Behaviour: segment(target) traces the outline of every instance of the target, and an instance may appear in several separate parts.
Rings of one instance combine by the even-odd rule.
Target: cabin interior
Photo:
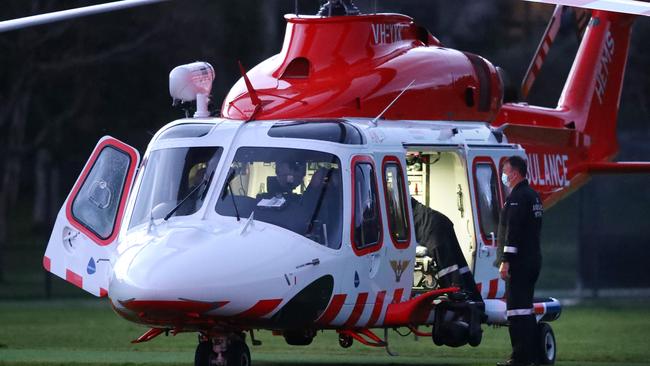
[[[475,234],[470,191],[466,162],[456,151],[419,150],[419,149],[407,151],[407,168],[409,192],[411,196],[423,204],[445,215],[453,222],[456,235],[462,251],[469,266],[473,268],[473,260],[472,253],[474,249]]]

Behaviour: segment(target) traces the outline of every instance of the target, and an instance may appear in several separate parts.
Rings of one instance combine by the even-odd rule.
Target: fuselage
[[[246,122],[219,119],[199,120],[175,121],[160,130],[148,147],[125,212],[109,292],[114,309],[127,319],[152,326],[184,329],[260,327],[275,329],[381,326],[389,304],[404,301],[411,296],[416,243],[412,223],[409,197],[417,187],[409,186],[406,158],[407,150],[455,150],[469,143],[494,147],[500,145],[509,152],[514,148],[504,140],[499,142],[484,123],[428,123],[417,121],[379,121],[376,126],[368,119]],[[279,161],[295,160],[304,163],[305,177],[288,193],[274,195]],[[207,183],[196,192],[190,192],[200,179],[199,167]],[[316,183],[328,171],[328,187],[324,188]],[[474,257],[476,245],[465,247],[467,258]],[[187,201],[165,218],[186,195]],[[274,197],[287,202],[268,202]],[[466,217],[471,221],[475,216],[468,212]]]

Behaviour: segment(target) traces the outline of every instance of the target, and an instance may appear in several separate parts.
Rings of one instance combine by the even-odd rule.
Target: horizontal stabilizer
[[[502,127],[502,130],[509,140],[522,144],[530,144],[569,147],[572,146],[583,147],[589,138],[580,132],[569,128],[562,128],[539,126],[535,126],[507,124]]]
[[[646,16],[650,16],[650,3],[632,0],[595,0],[591,1],[579,0],[526,0],[526,1],[568,6],[572,7],[621,13]]]
[[[576,167],[576,172],[581,173],[583,172],[593,174],[631,174],[650,173],[650,162],[593,162],[582,164]]]

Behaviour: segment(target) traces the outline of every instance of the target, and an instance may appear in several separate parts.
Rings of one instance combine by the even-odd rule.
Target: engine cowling
[[[423,28],[415,24],[410,17],[397,14],[374,14],[370,15],[326,17],[296,17],[288,14],[284,45],[280,53],[262,62],[246,73],[262,102],[254,119],[308,118],[313,117],[375,117],[413,81],[415,82],[383,116],[387,119],[491,121],[502,103],[502,84],[496,68],[482,57],[442,47],[439,41]],[[235,119],[249,119],[256,108],[242,78],[231,89],[224,101],[222,109],[223,117]]]

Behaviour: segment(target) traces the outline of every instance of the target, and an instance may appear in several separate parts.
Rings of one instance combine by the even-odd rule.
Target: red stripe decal
[[[477,288],[477,292],[481,293],[482,287],[482,283],[478,283],[476,287]]]
[[[393,304],[400,303],[404,289],[403,288],[399,288],[394,291],[393,298],[391,303]]]
[[[375,325],[381,313],[386,293],[386,291],[381,291],[377,293],[377,295],[374,307],[370,318],[368,322],[366,327],[369,328]]]
[[[334,295],[329,305],[321,317],[319,318],[318,323],[323,325],[327,325],[337,316],[341,309],[343,305],[346,298],[346,294],[338,294]]]
[[[351,315],[345,323],[343,327],[346,328],[354,327],[359,319],[363,311],[368,297],[368,293],[359,293]]]
[[[539,315],[540,314],[544,314],[545,312],[545,307],[543,303],[535,303],[534,306],[534,313]]]
[[[189,300],[129,300],[127,301],[119,301],[121,305],[134,312],[155,313],[165,312],[202,313],[220,308],[228,303],[228,301],[214,302],[204,302]],[[105,290],[100,288],[100,292]]]
[[[68,269],[66,269],[66,281],[67,281],[73,284],[78,287],[83,289],[83,277],[79,275]]]
[[[542,61],[544,60],[547,55],[547,51],[546,51],[543,46],[540,50],[540,52],[538,56],[538,57],[542,59]],[[547,44],[547,46],[550,46],[550,44]]]
[[[489,282],[489,286],[488,299],[492,299],[496,298],[496,294],[498,289],[498,279],[494,279]]]
[[[236,317],[243,318],[258,318],[268,314],[274,310],[282,301],[282,299],[271,299],[269,300],[261,300],[256,303],[253,307],[239,314],[235,315]]]
[[[100,287],[100,297],[106,297],[108,295],[108,291],[105,289]]]
[[[537,63],[536,61],[533,65],[533,67],[531,71],[533,75],[534,76],[535,76],[539,73],[540,69],[540,68]]]
[[[544,41],[550,46],[553,43],[554,39],[555,38],[550,36],[552,35],[548,34],[547,34],[545,38],[544,37]]]
[[[49,257],[45,256],[43,258],[43,267],[49,272],[50,272],[51,266],[51,261]]]

